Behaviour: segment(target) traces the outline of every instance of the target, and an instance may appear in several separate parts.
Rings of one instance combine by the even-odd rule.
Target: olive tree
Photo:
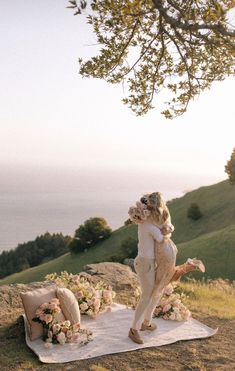
[[[88,3],[83,0],[71,0],[68,7],[74,9],[74,14],[84,14],[92,28],[100,48],[98,54],[87,60],[79,59],[80,65],[80,72],[82,76],[102,79],[113,84],[123,83],[126,94],[122,100],[137,115],[143,115],[153,108],[155,97],[161,100],[161,91],[163,91],[167,101],[162,113],[167,118],[172,118],[182,114],[186,111],[190,101],[204,90],[211,87],[212,82],[224,80],[228,76],[234,75],[235,40],[235,30],[232,22],[235,5],[235,0],[107,0],[92,0]]]

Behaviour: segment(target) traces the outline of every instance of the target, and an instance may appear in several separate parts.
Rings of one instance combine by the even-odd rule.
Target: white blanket
[[[87,316],[82,316],[82,327],[86,327],[93,331],[94,340],[85,345],[81,345],[69,343],[62,345],[56,344],[50,349],[45,348],[44,343],[41,339],[30,341],[28,334],[26,317],[24,316],[26,339],[27,344],[38,356],[41,362],[48,363],[62,363],[95,357],[108,354],[123,352],[149,347],[160,346],[173,343],[182,340],[186,340],[204,338],[210,337],[216,333],[218,329],[213,329],[194,319],[190,319],[189,321],[181,322],[159,319],[152,319],[157,325],[158,329],[152,332],[148,331],[141,332],[146,343],[139,345],[133,342],[127,336],[134,314],[134,310],[126,308],[124,305],[114,303],[112,307],[111,311],[98,315],[96,319],[92,319]]]

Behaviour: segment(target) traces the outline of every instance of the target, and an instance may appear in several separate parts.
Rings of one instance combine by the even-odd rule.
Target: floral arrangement
[[[50,302],[41,304],[35,313],[35,318],[34,316],[33,321],[42,324],[43,328],[43,340],[47,343],[44,345],[48,348],[52,347],[52,344],[59,344],[63,345],[67,343],[75,342],[81,344],[85,344],[92,340],[92,332],[89,330],[80,328],[80,323],[71,324],[69,320],[58,322],[57,319],[57,314],[61,312],[60,304],[58,299],[54,297]]]
[[[161,317],[166,320],[187,321],[191,317],[191,313],[183,303],[182,300],[184,299],[185,295],[182,293],[174,293],[174,288],[176,287],[171,284],[169,284],[165,289],[163,295],[159,304],[155,309],[154,313],[154,317]]]
[[[103,312],[111,307],[115,293],[110,285],[106,284],[101,281],[95,282],[86,274],[82,274],[74,275],[65,271],[58,275],[55,273],[47,275],[46,278],[47,280],[55,282],[57,286],[61,287],[65,287],[71,290],[74,294],[78,302],[81,314],[85,314],[95,318],[98,313]]]
[[[135,223],[139,223],[147,219],[147,218],[151,213],[150,211],[144,203],[137,201],[135,206],[130,207],[128,213],[131,221]]]
[[[34,322],[37,322],[42,324],[43,326],[43,328],[49,329],[50,326],[54,319],[55,321],[56,319],[56,315],[61,312],[60,304],[58,299],[57,298],[53,298],[50,302],[41,304],[35,313],[35,317],[33,319]]]

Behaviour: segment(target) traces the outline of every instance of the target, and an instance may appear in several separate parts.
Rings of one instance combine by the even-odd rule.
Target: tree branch
[[[167,9],[162,6],[162,1],[160,0],[152,0],[155,6],[155,7],[163,17],[167,23],[175,27],[179,28],[183,30],[199,31],[200,30],[212,30],[216,31],[225,36],[235,37],[235,30],[230,31],[225,28],[221,23],[213,24],[201,24],[197,23],[191,24],[187,22],[180,22],[182,21],[171,16],[167,13]]]

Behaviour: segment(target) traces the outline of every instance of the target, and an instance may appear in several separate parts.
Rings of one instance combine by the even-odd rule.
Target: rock
[[[115,291],[128,290],[135,290],[138,285],[137,277],[135,273],[131,269],[129,266],[120,263],[108,262],[104,262],[100,263],[94,264],[89,264],[83,267],[84,271],[89,274],[93,277],[95,276],[107,283],[111,285]]]
[[[20,296],[20,292],[30,291],[36,289],[50,285],[54,284],[50,282],[36,282],[28,284],[15,284],[0,286],[0,324],[8,323],[10,318],[13,320],[23,313],[23,308]]]

